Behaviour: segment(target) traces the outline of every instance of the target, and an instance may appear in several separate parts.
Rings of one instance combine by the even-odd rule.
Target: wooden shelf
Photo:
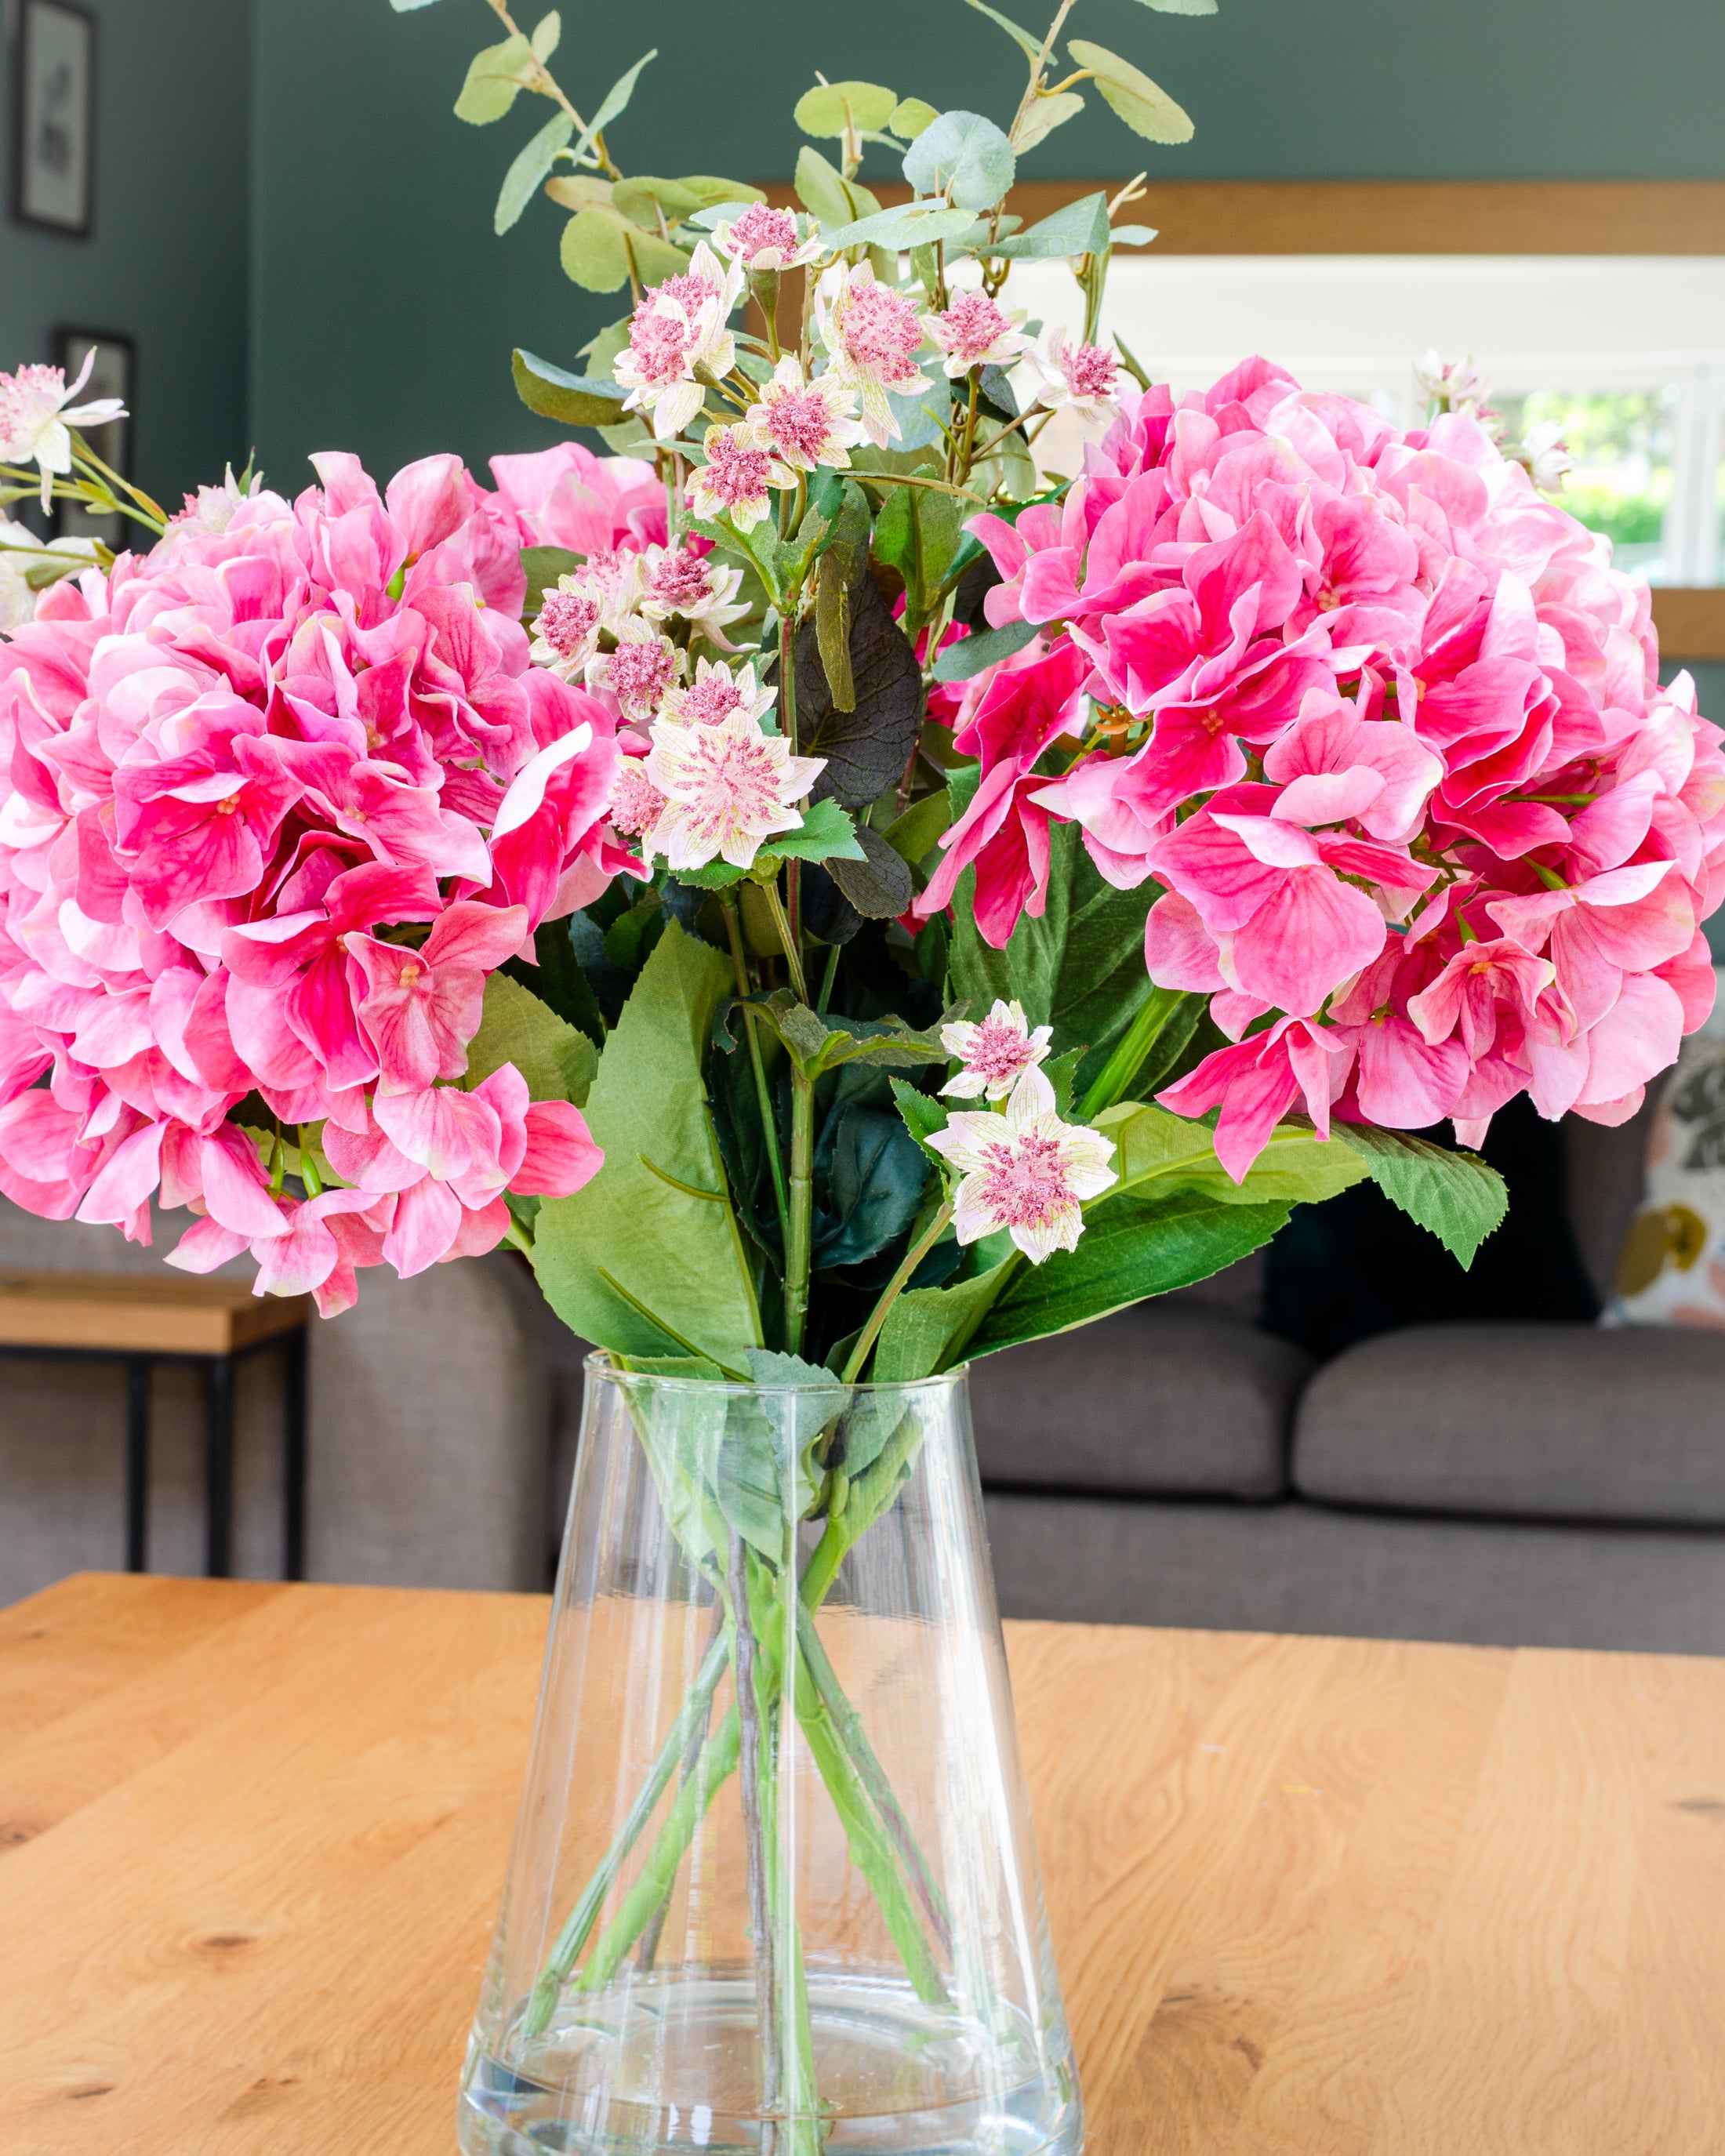
[[[224,1355],[305,1327],[313,1312],[311,1297],[257,1297],[245,1282],[174,1276],[12,1272],[0,1275],[0,1347],[28,1347],[131,1353]]]
[[[1675,660],[1705,662],[1725,660],[1725,588],[1656,588],[1652,593],[1654,623],[1658,632],[1662,657]]]

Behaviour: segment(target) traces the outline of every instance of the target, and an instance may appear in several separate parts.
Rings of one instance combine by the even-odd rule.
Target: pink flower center
[[[646,304],[638,309],[631,321],[629,332],[630,355],[635,369],[641,380],[654,385],[674,383],[685,377],[686,357],[691,341],[688,326],[674,313]]]
[[[692,321],[706,302],[717,295],[720,288],[706,279],[691,271],[672,275],[654,289],[655,295],[663,295],[676,301]]]
[[[942,341],[954,357],[972,367],[983,359],[997,340],[1010,329],[1010,324],[993,300],[984,295],[974,292],[960,295],[945,313],[937,317],[942,326]]]
[[[764,203],[754,203],[733,223],[731,244],[737,259],[750,267],[759,255],[772,249],[788,257],[798,246],[796,219],[790,212],[773,208]]]
[[[865,281],[850,285],[839,313],[839,336],[845,356],[854,367],[886,383],[906,380],[916,372],[914,357],[923,336],[913,308],[903,297],[876,282]]]
[[[980,1201],[1001,1226],[1036,1229],[1048,1224],[1074,1201],[1059,1140],[1027,1132],[1014,1141],[992,1143],[983,1147],[984,1168]]]
[[[547,593],[536,625],[539,634],[563,658],[568,659],[587,641],[598,624],[600,608],[596,602],[577,593],[556,591]]]
[[[963,1060],[966,1068],[992,1081],[1015,1076],[1031,1063],[1034,1053],[1029,1038],[1010,1025],[990,1017],[983,1019],[978,1026],[970,1047]]]
[[[688,788],[690,822],[698,829],[715,833],[728,824],[740,830],[772,819],[780,809],[782,789],[779,773],[766,737],[753,732],[702,732],[701,763]]]
[[[686,548],[665,556],[653,570],[650,588],[653,598],[670,610],[680,610],[700,605],[711,596],[706,560]]]
[[[742,692],[726,675],[716,670],[699,677],[681,698],[681,710],[684,718],[704,725],[716,725],[743,705]]]
[[[761,501],[768,490],[770,459],[768,452],[740,444],[734,434],[727,431],[716,437],[708,448],[708,461],[697,478],[701,485],[723,508],[731,509]]]
[[[674,648],[665,640],[637,639],[621,643],[610,655],[608,669],[608,683],[622,704],[630,708],[649,708],[656,703],[670,679],[676,660]]]
[[[816,388],[779,388],[769,392],[765,400],[766,429],[783,454],[791,461],[815,465],[829,443],[832,429],[831,414],[824,396]]]
[[[1080,396],[1111,397],[1117,379],[1117,365],[1114,357],[1102,347],[1089,343],[1081,345],[1072,355],[1067,372],[1074,393]]]
[[[625,758],[619,767],[609,808],[610,820],[619,832],[634,836],[646,831],[657,819],[665,803],[665,796],[650,782],[640,758]]]

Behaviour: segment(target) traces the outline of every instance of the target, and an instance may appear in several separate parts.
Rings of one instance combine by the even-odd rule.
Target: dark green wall
[[[449,112],[469,54],[493,35],[483,0],[450,0],[399,17],[382,0],[255,0],[257,105],[253,412],[266,460],[282,483],[296,479],[311,449],[351,445],[383,470],[437,446],[475,458],[552,438],[514,403],[506,372],[512,342],[562,360],[622,307],[567,285],[556,266],[558,213],[540,203],[503,242],[490,234],[490,208],[507,161],[548,110],[536,100],[491,129],[467,128]],[[1156,15],[1130,0],[1081,0],[1068,27],[1136,59],[1188,105],[1198,137],[1181,150],[1144,145],[1097,102],[1025,160],[1030,177],[1118,176],[1146,163],[1163,177],[1712,177],[1725,175],[1725,0],[1225,0],[1214,19]],[[661,49],[614,142],[626,169],[787,176],[799,142],[788,111],[814,71],[882,80],[902,93],[1008,116],[1022,84],[1022,61],[1006,37],[958,0],[750,0],[723,8],[695,0],[595,8],[569,0],[557,70],[584,108],[651,44]],[[1009,0],[1004,11],[1041,29],[1029,0]]]
[[[50,357],[50,334],[57,323],[130,332],[139,346],[135,451],[140,483],[171,505],[233,455],[243,463],[247,439],[246,342],[249,10],[242,0],[84,0],[99,16],[99,98],[95,235],[87,240],[59,237],[0,221],[0,367]],[[0,94],[8,171],[12,155],[10,80]]]

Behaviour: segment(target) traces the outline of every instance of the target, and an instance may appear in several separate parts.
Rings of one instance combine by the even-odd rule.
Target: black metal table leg
[[[151,1367],[148,1357],[130,1358],[126,1368],[126,1563],[129,1572],[141,1573],[147,1569],[151,1387]]]
[[[206,1364],[206,1575],[213,1578],[230,1577],[233,1461],[233,1361],[230,1356],[214,1356]]]
[[[307,1336],[304,1328],[288,1336],[285,1344],[284,1397],[285,1422],[284,1462],[284,1577],[291,1582],[305,1577],[305,1493],[307,1454],[306,1431],[306,1376]]]

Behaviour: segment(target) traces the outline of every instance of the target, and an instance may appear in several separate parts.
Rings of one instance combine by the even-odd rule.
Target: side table
[[[0,1275],[0,1354],[124,1363],[126,1373],[126,1564],[132,1573],[146,1569],[151,1369],[162,1362],[198,1363],[204,1370],[206,1410],[205,1471],[206,1573],[213,1578],[231,1572],[234,1365],[242,1358],[279,1344],[284,1351],[283,1560],[285,1579],[304,1577],[305,1457],[305,1351],[311,1297],[257,1297],[244,1282],[175,1276],[15,1272]]]

